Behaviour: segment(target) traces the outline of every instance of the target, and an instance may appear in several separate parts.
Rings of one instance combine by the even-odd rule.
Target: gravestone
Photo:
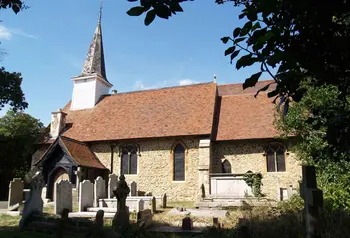
[[[108,188],[108,198],[113,198],[114,196],[113,191],[116,190],[118,183],[118,178],[115,174],[111,174],[109,175]]]
[[[64,210],[62,209],[66,209],[70,212],[72,212],[73,208],[72,201],[72,184],[67,180],[61,180],[57,183],[55,183],[55,198],[56,198],[54,202],[54,212],[55,214],[59,214]]]
[[[91,237],[102,238],[106,236],[104,230],[103,231],[104,222],[104,218],[103,220],[104,215],[104,211],[103,210],[99,210],[96,214],[96,216],[94,221],[92,225],[89,229],[88,234],[84,237]]]
[[[88,180],[84,180],[84,181],[80,183],[79,196],[79,212],[87,211],[85,210],[89,207],[93,207],[94,200],[93,197],[93,184]]]
[[[69,210],[65,208],[60,212],[61,218],[57,221],[57,225],[56,236],[58,238],[62,238],[63,236],[63,234],[66,229],[68,225],[68,223],[69,217],[68,219],[69,214]]]
[[[184,230],[192,230],[193,228],[193,222],[191,218],[190,217],[186,217],[182,219],[182,225],[181,229]]]
[[[19,224],[20,229],[22,229],[26,226],[29,221],[31,216],[35,214],[42,214],[43,210],[43,202],[41,197],[42,191],[43,188],[45,184],[43,178],[43,177],[40,171],[36,172],[32,179],[30,183],[30,191],[28,199],[25,202],[22,214],[22,217]]]
[[[100,176],[95,180],[94,189],[94,207],[98,207],[99,203],[99,199],[104,198],[106,198],[106,187],[105,180]]]
[[[221,225],[220,225],[218,217],[213,217],[213,227],[217,229],[220,229],[221,227]]]
[[[138,199],[140,200],[137,200],[136,207],[135,211],[138,212],[144,210],[144,201],[142,199]]]
[[[304,201],[304,210],[306,230],[306,238],[319,237],[320,219],[320,210],[323,205],[323,194],[321,190],[317,188],[316,176],[315,167],[313,166],[302,166],[302,182],[300,188],[300,194]]]
[[[156,198],[154,197],[152,197],[151,204],[151,209],[152,213],[155,213],[156,211]]]
[[[19,178],[15,178],[10,182],[9,186],[8,205],[9,210],[15,205],[19,203],[20,205],[23,201],[23,193],[24,185],[23,181]]]
[[[129,227],[130,223],[128,210],[126,206],[126,199],[129,193],[130,193],[130,189],[127,184],[125,180],[125,176],[121,174],[117,189],[113,191],[118,201],[117,210],[117,211],[113,219],[112,226],[114,230],[121,234],[126,231]]]
[[[167,197],[166,193],[161,197],[162,207],[162,208],[166,208],[167,206]]]
[[[139,211],[137,214],[137,222],[139,226],[145,228],[149,227],[153,225],[152,214],[151,210],[149,209],[145,209],[147,210]]]
[[[132,183],[131,181],[130,187],[131,192],[130,190],[130,196],[137,196],[137,184],[134,180]]]

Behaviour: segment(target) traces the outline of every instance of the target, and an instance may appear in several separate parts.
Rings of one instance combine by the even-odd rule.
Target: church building
[[[274,126],[275,106],[264,91],[254,98],[256,91],[273,81],[261,81],[254,87],[243,90],[242,84],[233,84],[219,85],[214,81],[206,83],[122,93],[112,90],[113,85],[107,78],[105,66],[101,24],[99,19],[81,74],[72,78],[73,86],[72,98],[64,108],[52,113],[52,117],[48,132],[40,141],[40,147],[33,157],[33,167],[42,170],[47,188],[47,198],[53,199],[54,184],[60,179],[67,179],[76,186],[83,180],[93,180],[100,176],[108,180],[108,174],[125,175],[127,183],[136,182],[138,194],[167,195],[169,201],[198,201],[223,197],[241,199],[252,194],[242,176],[247,172],[262,173],[262,193],[267,199],[278,201],[286,198],[287,190],[297,188],[301,175],[301,166],[294,154],[290,152],[291,141],[278,139],[279,134]]]

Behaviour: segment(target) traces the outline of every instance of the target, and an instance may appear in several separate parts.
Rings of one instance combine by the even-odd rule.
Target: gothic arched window
[[[232,173],[231,166],[230,162],[228,160],[224,160],[222,163],[222,171],[223,173],[227,173],[231,174]]]
[[[185,147],[180,144],[178,144],[174,147],[173,152],[173,180],[176,181],[184,181],[185,179]]]
[[[138,155],[136,150],[125,147],[121,151],[121,173],[124,174],[137,174]]]
[[[286,171],[285,160],[285,151],[284,147],[280,144],[270,144],[267,149],[266,152],[266,158],[267,168],[267,172],[282,172]]]

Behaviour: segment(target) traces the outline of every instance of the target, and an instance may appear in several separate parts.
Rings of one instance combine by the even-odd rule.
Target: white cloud
[[[178,85],[182,86],[187,85],[196,84],[200,82],[189,79],[182,79],[184,80],[180,80],[178,81]]]
[[[25,37],[27,38],[38,39],[38,37],[34,35],[26,33],[26,32],[20,29],[11,28],[7,28],[7,27],[1,24],[0,25],[0,40],[11,40],[14,35]]]
[[[134,90],[144,90],[160,88],[165,87],[167,86],[168,82],[167,80],[162,81],[164,82],[160,82],[149,85],[144,84],[142,81],[136,81],[134,84]]]
[[[9,29],[2,25],[0,25],[0,39],[3,40],[10,40],[12,38],[12,34],[9,30]]]

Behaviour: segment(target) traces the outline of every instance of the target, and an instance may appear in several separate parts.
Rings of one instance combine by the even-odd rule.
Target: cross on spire
[[[100,0],[100,8],[99,12],[98,23],[101,23],[102,14],[103,4],[103,0]]]

